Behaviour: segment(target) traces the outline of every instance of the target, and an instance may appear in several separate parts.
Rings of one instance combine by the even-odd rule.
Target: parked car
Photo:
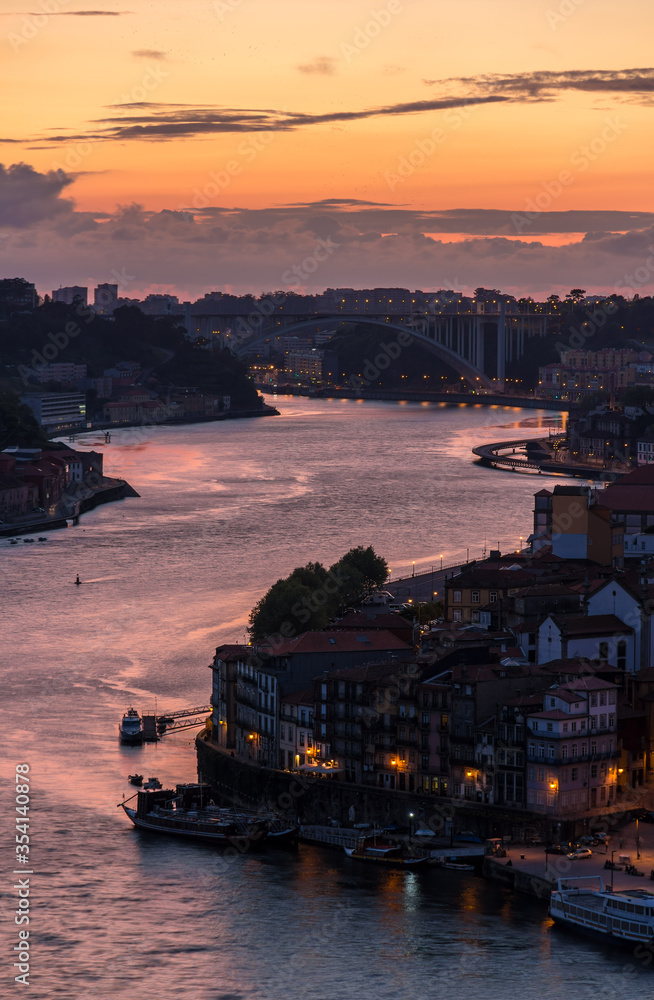
[[[570,844],[559,844],[557,845],[551,845],[546,848],[546,853],[561,855],[568,855],[570,852]]]
[[[568,854],[568,858],[575,860],[588,859],[592,858],[592,851],[588,848],[580,848]]]

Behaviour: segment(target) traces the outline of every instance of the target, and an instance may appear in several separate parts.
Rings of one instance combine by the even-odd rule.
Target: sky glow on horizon
[[[336,247],[297,290],[318,291],[329,286],[393,286],[470,291],[480,284],[539,297],[577,285],[592,291],[650,294],[654,291],[654,194],[652,186],[654,68],[649,68],[654,12],[645,0],[442,0],[174,0],[7,0],[0,12],[1,72],[9,101],[0,131],[0,258],[3,274],[33,279],[42,294],[61,284],[93,284],[126,274],[120,294],[130,297],[166,290],[192,299],[212,289],[255,293],[284,288],[282,274],[313,256],[321,238]]]

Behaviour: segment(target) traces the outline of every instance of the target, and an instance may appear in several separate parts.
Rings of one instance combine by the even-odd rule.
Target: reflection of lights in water
[[[459,898],[460,902],[459,904],[462,911],[478,911],[481,907],[480,881],[478,879],[467,884],[461,893]]]

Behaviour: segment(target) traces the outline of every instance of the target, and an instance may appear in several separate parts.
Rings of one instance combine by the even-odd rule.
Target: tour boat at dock
[[[119,726],[119,733],[121,742],[134,745],[143,743],[143,723],[141,718],[136,709],[130,707],[123,717]]]
[[[119,803],[133,824],[140,830],[165,834],[208,843],[223,847],[237,845],[240,852],[252,846],[262,844],[268,835],[267,821],[255,815],[217,807],[210,799],[211,789],[209,785],[193,783],[177,785],[175,789],[141,790],[136,794],[137,802],[136,808],[128,806],[127,802]]]
[[[580,878],[563,878],[558,880],[556,889],[551,892],[549,914],[556,923],[614,944],[634,945],[640,943],[652,944],[654,940],[654,892],[641,889],[613,891],[605,887],[600,875]]]
[[[350,857],[360,860],[402,867],[414,867],[425,865],[429,859],[428,852],[419,847],[413,854],[405,845],[378,840],[373,836],[359,838],[355,847],[344,847],[345,853]]]

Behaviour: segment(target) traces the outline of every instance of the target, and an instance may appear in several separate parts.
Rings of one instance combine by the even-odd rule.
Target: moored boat
[[[128,806],[126,802],[120,803],[128,817],[138,829],[154,833],[160,833],[211,844],[220,847],[236,846],[240,852],[263,843],[267,836],[266,822],[255,815],[217,807],[210,800],[210,786],[202,784],[178,784],[175,789],[145,790],[138,791],[136,808]]]
[[[121,742],[134,745],[143,743],[143,723],[141,718],[136,709],[130,707],[124,715],[119,726],[119,733]]]
[[[128,776],[128,779],[132,785],[137,786],[142,786],[143,780],[143,775],[134,774]]]
[[[408,867],[414,867],[425,865],[429,859],[429,853],[419,847],[413,851],[403,844],[399,844],[393,841],[385,841],[373,836],[359,838],[354,848],[344,847],[345,852],[348,856],[359,860],[383,864],[391,866]]]
[[[654,942],[654,893],[643,889],[613,891],[605,887],[601,876],[558,879],[556,888],[551,894],[549,912],[555,923],[614,944],[632,945],[645,942],[650,945]]]

